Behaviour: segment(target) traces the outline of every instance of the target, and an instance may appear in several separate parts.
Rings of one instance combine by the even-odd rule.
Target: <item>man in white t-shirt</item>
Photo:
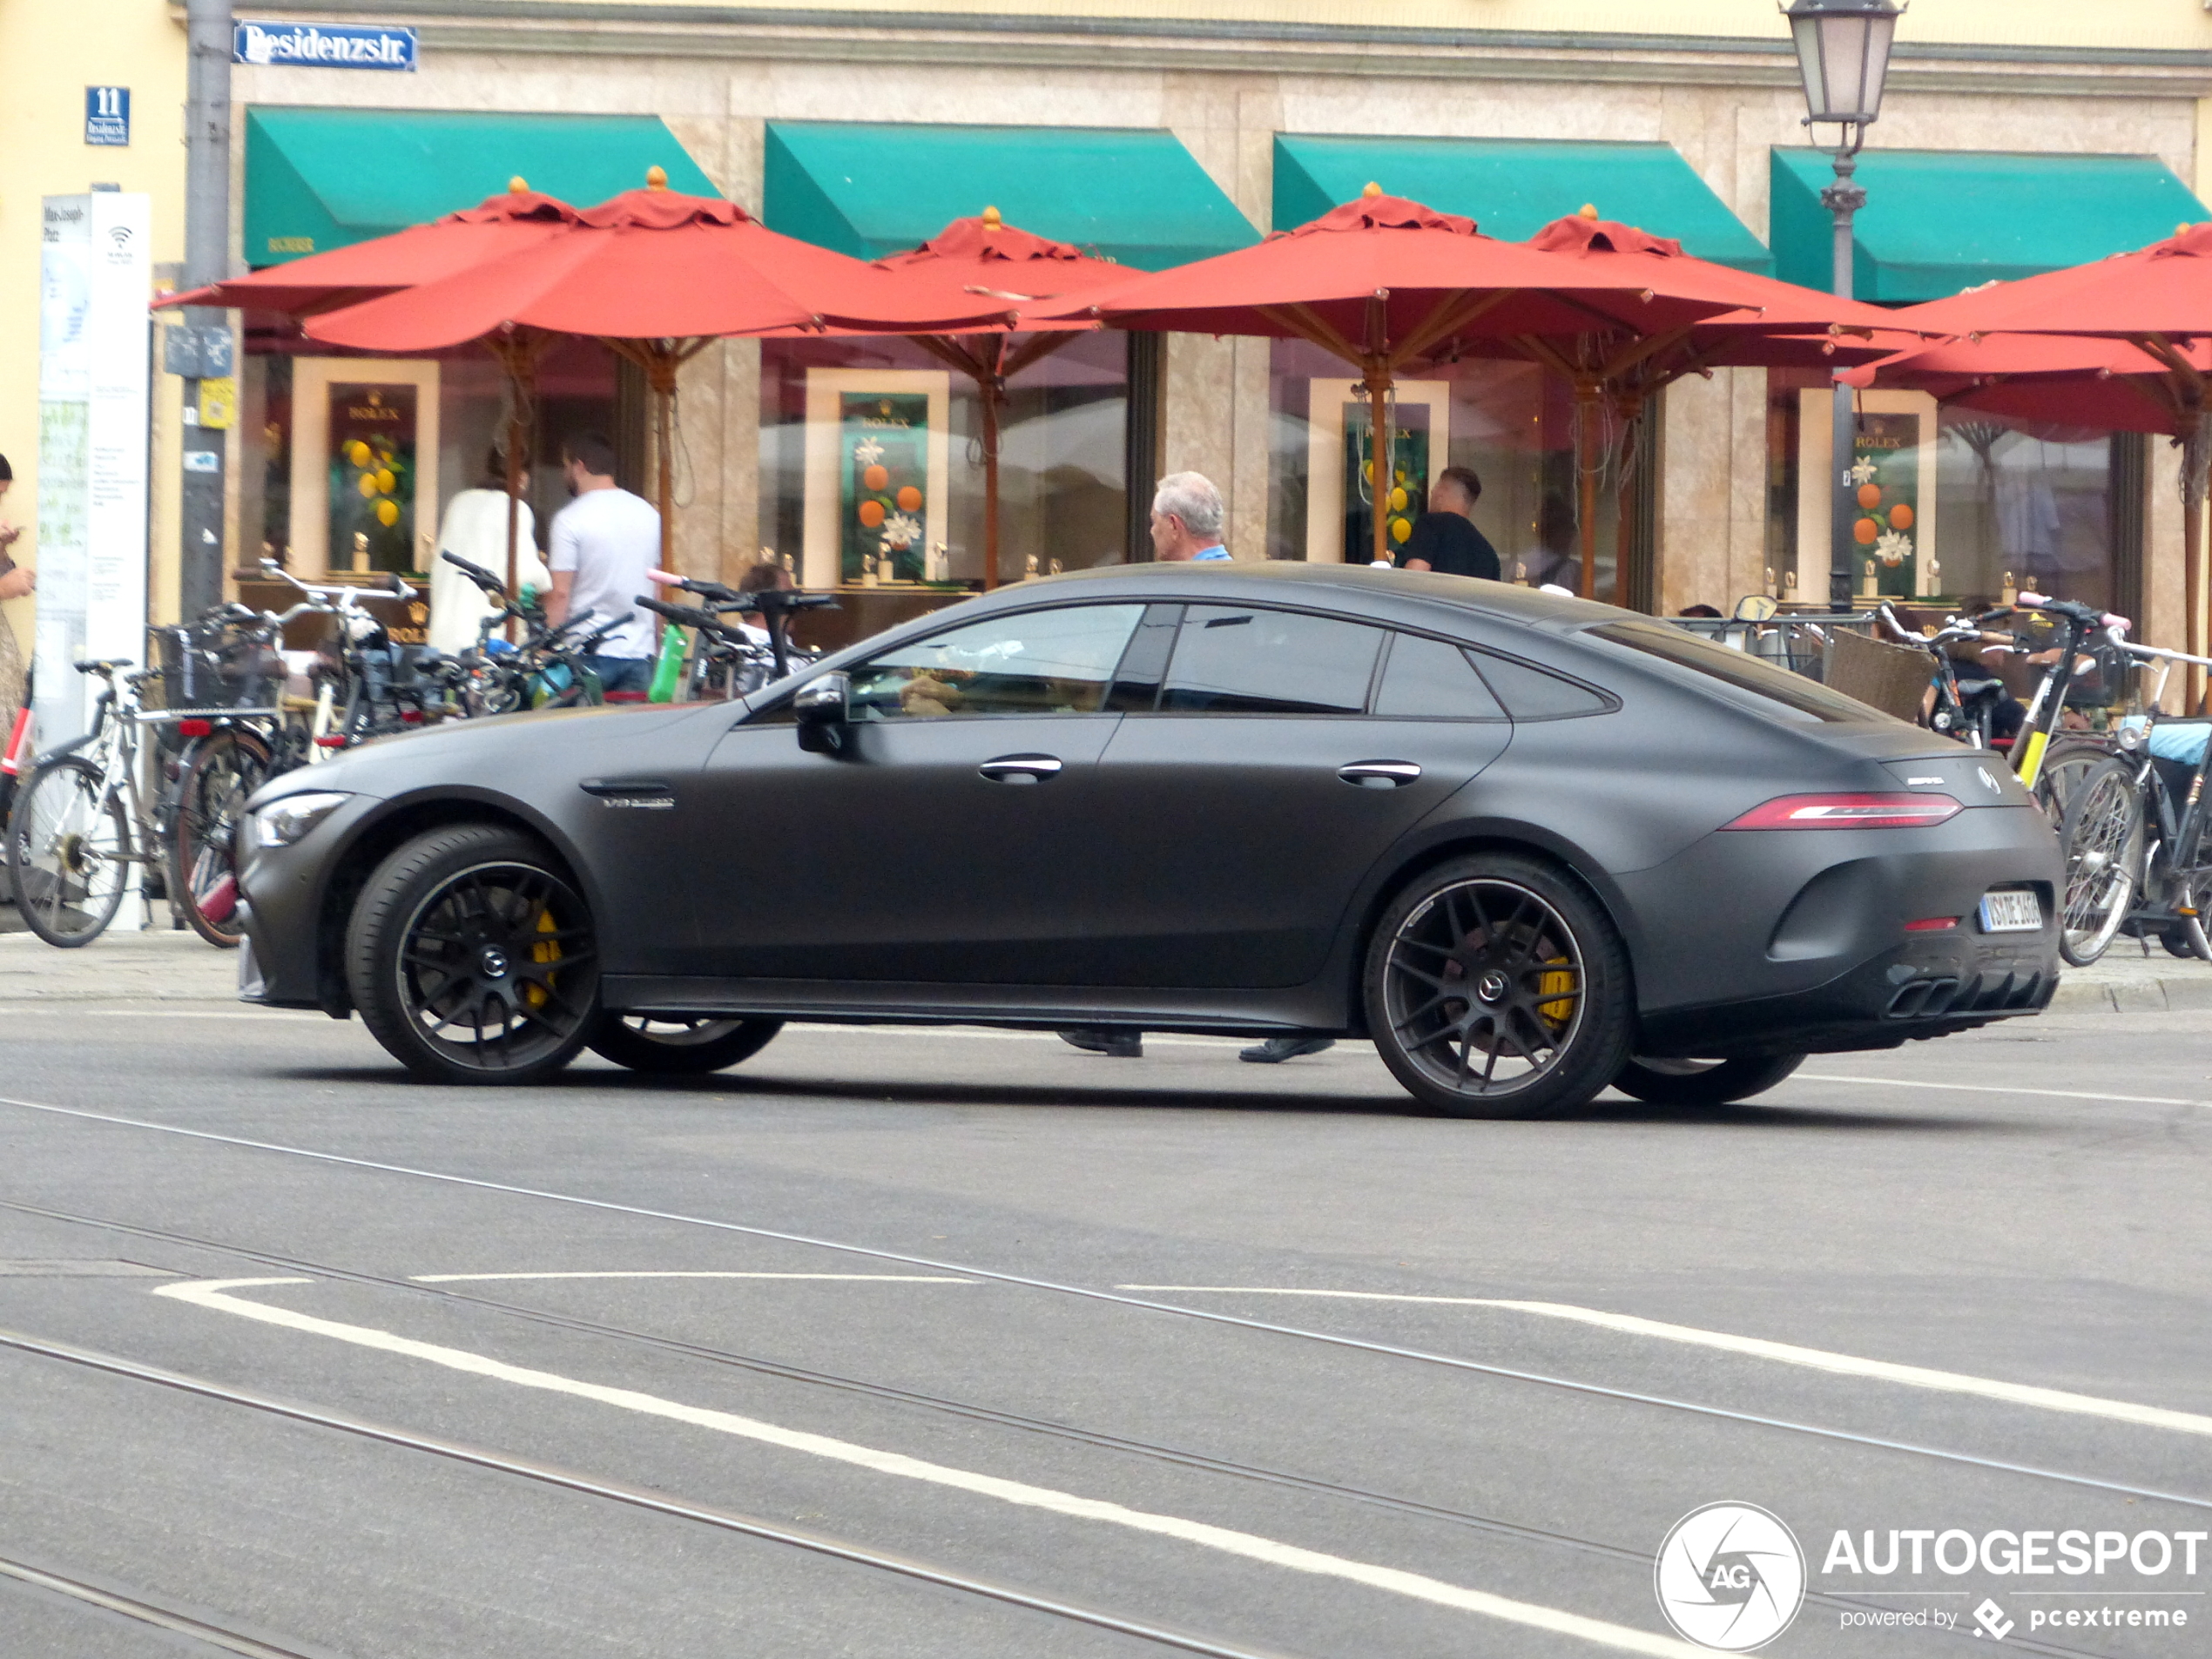
[[[489,452],[481,482],[457,493],[448,504],[440,529],[438,549],[469,560],[500,579],[505,580],[509,504],[503,455],[496,448]],[[477,645],[482,619],[492,614],[496,602],[461,571],[441,556],[430,566],[428,644],[444,653],[455,654]],[[527,500],[516,502],[516,582],[521,590],[547,591],[550,579],[536,550],[534,515]]]
[[[595,613],[595,628],[617,617],[627,619],[605,636],[597,651],[585,658],[608,692],[650,691],[654,638],[651,613],[637,609],[635,597],[652,591],[649,576],[660,558],[660,515],[649,502],[616,485],[614,446],[604,435],[591,432],[563,444],[563,475],[575,499],[555,516],[550,529],[548,562],[552,586],[545,606],[548,622],[556,626],[572,614]]]

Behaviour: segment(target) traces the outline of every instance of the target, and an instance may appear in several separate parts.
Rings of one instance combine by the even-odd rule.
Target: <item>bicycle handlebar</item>
[[[441,560],[459,570],[475,585],[486,594],[506,597],[505,585],[489,570],[448,550],[442,550],[440,555]]]

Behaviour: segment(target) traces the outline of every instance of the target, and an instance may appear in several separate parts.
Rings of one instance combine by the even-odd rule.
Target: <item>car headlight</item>
[[[344,792],[311,792],[286,796],[257,810],[253,816],[257,845],[266,847],[289,846],[300,840],[351,797]]]

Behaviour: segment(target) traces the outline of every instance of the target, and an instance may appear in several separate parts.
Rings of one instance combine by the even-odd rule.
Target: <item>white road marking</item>
[[[511,1365],[469,1352],[414,1340],[386,1331],[324,1319],[228,1294],[244,1287],[314,1283],[300,1277],[200,1281],[162,1287],[154,1293],[198,1306],[427,1362],[475,1376],[596,1402],[887,1474],[936,1485],[1069,1517],[1114,1525],[1284,1568],[1349,1581],[1396,1595],[1656,1659],[1705,1659],[1707,1650],[1624,1626],[1444,1581],[1403,1570],[1355,1561],[1227,1528],[961,1469],[730,1413]]]
[[[691,1271],[592,1271],[589,1274],[406,1274],[419,1285],[470,1285],[488,1278],[830,1278],[881,1285],[974,1285],[974,1278],[954,1278],[948,1274],[697,1274]]]
[[[1799,1073],[1794,1076],[1806,1081],[1923,1089],[2015,1095],[2055,1098],[2178,1106],[2212,1107],[2212,1102],[2182,1098],[2137,1096],[2111,1093],[2042,1089],[2009,1085],[1946,1082],[1857,1076]]]
[[[1795,1366],[1931,1390],[1971,1395],[2045,1410],[2106,1418],[2134,1425],[2198,1435],[2212,1435],[2211,1416],[1859,1357],[1562,1304],[1494,1298],[1459,1298],[1319,1289],[1148,1285],[1118,1285],[1118,1291],[1319,1298],[1491,1308],[1572,1321],[1630,1334],[1729,1352]]]

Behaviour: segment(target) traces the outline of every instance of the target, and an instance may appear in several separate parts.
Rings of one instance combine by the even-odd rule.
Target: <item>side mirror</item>
[[[799,691],[792,702],[799,748],[811,752],[834,754],[845,752],[848,741],[848,718],[849,678],[844,672],[831,672],[814,678]]]

